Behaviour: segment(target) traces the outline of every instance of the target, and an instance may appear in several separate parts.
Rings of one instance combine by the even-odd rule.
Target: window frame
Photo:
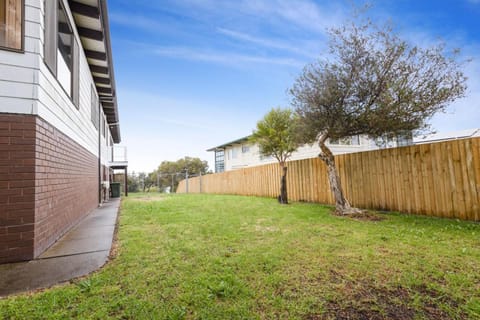
[[[62,0],[57,0],[57,14],[56,19],[57,27],[56,31],[57,35],[55,36],[60,39],[60,31],[58,27],[59,21],[59,15],[60,7],[65,16],[67,25],[71,30],[70,39],[71,37],[71,47],[70,45],[71,54],[70,52],[71,57],[70,66],[65,60],[62,56],[63,54],[58,55],[58,51],[61,51],[60,47],[60,43],[57,38],[57,44],[56,52],[57,56],[55,69],[56,67],[55,77],[60,86],[72,102],[74,102],[73,96],[74,94],[74,74],[75,64],[79,62],[74,60],[75,41],[76,42],[74,30],[65,6]],[[63,59],[68,69],[69,66],[70,76],[70,94],[67,90],[59,80],[58,76],[58,72],[59,58]],[[77,107],[75,103],[73,104]]]
[[[21,15],[21,47],[20,49],[8,47],[9,46],[4,46],[0,44],[0,50],[9,51],[19,53],[25,53],[25,0],[16,0],[21,2],[21,6],[22,10]]]
[[[99,127],[100,124],[99,103],[99,98],[97,94],[95,86],[92,83],[91,88],[91,116],[90,114],[91,121],[95,129],[98,131],[102,128]]]
[[[63,0],[44,0],[44,41],[43,48],[44,50],[43,61],[47,68],[54,77],[60,87],[76,109],[80,111],[80,46],[75,33],[75,25],[71,20],[66,8],[68,8]],[[71,29],[71,52],[70,89],[70,94],[60,81],[58,77],[59,52],[59,42],[58,40],[60,32],[58,27],[59,23],[59,13],[60,9],[62,10],[69,28]],[[56,13],[47,12],[47,2]],[[54,46],[53,54],[45,48]],[[53,26],[49,24],[48,22],[52,22],[53,19]],[[49,29],[54,27],[54,31]],[[53,58],[53,62],[48,60]]]

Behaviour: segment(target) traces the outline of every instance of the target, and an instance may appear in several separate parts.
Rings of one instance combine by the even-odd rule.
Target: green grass
[[[282,206],[272,199],[234,196],[188,195],[160,196],[156,194],[133,194],[123,201],[118,238],[118,256],[97,273],[69,284],[32,294],[25,294],[0,300],[0,319],[57,319],[76,318],[99,319],[111,318],[128,319],[393,319],[480,319],[480,224],[399,214],[379,215],[385,219],[378,221],[368,221],[332,216],[329,207],[314,204],[298,203]]]

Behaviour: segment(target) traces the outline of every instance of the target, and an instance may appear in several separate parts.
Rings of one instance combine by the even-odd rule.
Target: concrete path
[[[95,210],[59,240],[39,257],[32,261],[0,265],[0,296],[53,286],[53,285],[86,275],[98,269],[105,264],[108,259],[111,247],[120,203],[120,198],[112,199],[101,207]]]

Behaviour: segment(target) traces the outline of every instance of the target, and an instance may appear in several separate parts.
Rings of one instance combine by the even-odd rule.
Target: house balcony
[[[109,153],[108,157],[109,161],[109,167],[113,169],[124,169],[128,167],[127,151],[127,147],[123,146],[115,145],[116,146],[109,147]]]

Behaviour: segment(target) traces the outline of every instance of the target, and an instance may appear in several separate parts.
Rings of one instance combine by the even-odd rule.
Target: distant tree
[[[159,178],[158,179],[160,184],[159,188],[162,189],[169,186],[173,187],[172,192],[176,189],[180,180],[185,178],[187,170],[190,176],[203,174],[202,175],[210,173],[207,161],[202,160],[199,158],[189,157],[187,156],[174,162],[172,161],[163,161],[158,168],[158,169],[153,172],[151,177],[156,183],[158,174]],[[173,186],[171,185],[173,180]]]
[[[462,70],[463,63],[458,61],[458,51],[446,55],[444,45],[439,45],[426,49],[411,45],[394,33],[391,27],[378,28],[370,22],[364,23],[352,23],[330,31],[330,48],[331,58],[306,66],[290,91],[292,96],[292,102],[300,119],[300,132],[301,142],[317,142],[321,149],[319,156],[327,165],[330,185],[335,198],[336,210],[340,215],[360,211],[351,207],[344,195],[332,152],[325,144],[328,139],[339,139],[350,136],[363,134],[372,137],[393,137],[401,134],[425,131],[429,128],[427,121],[436,113],[444,110],[451,102],[464,95],[466,88],[466,79]]]
[[[295,136],[296,130],[296,121],[294,113],[289,109],[284,109],[276,108],[267,113],[262,120],[259,121],[250,139],[251,142],[258,144],[261,155],[274,157],[278,162],[282,170],[281,185],[280,195],[278,199],[281,204],[288,204],[287,188],[286,184],[287,168],[286,162],[291,155],[298,147],[298,143]]]
[[[140,172],[138,175],[138,179],[139,187],[142,191],[143,192],[145,192],[146,186],[145,181],[147,174],[144,172]]]
[[[139,190],[139,180],[137,174],[134,172],[130,173],[129,173],[127,177],[128,185],[128,192],[138,192]]]

